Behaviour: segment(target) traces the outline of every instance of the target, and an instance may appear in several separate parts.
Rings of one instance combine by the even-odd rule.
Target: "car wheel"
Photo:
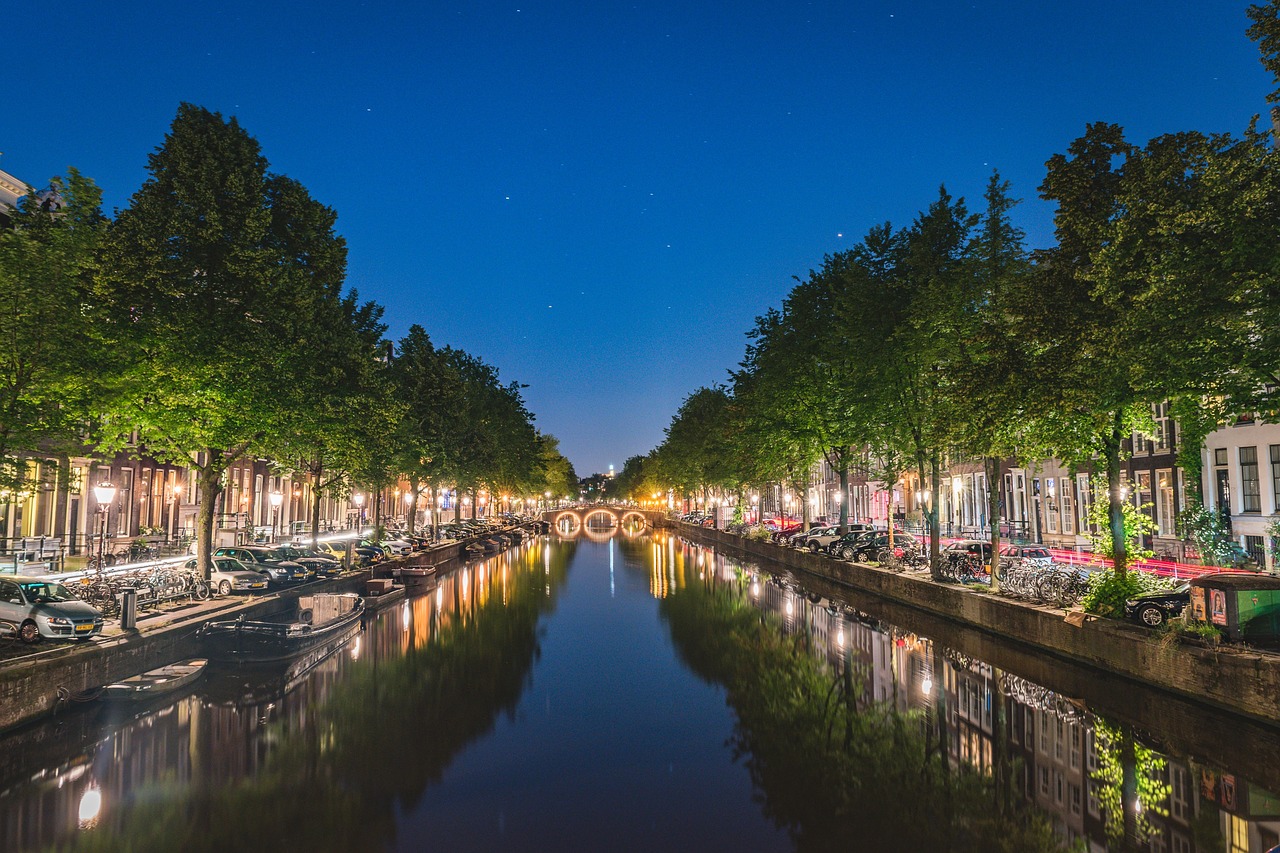
[[[34,644],[40,641],[41,638],[37,624],[31,620],[26,620],[19,628],[19,636],[23,643]]]
[[[865,551],[861,551],[857,553],[855,558],[857,563],[868,563],[870,560],[870,555]]]
[[[818,552],[820,548],[819,544],[816,542],[812,542],[808,544],[809,550],[814,553]]]
[[[1161,626],[1166,621],[1167,616],[1164,610],[1158,606],[1153,604],[1148,604],[1139,608],[1135,615],[1138,621],[1143,624],[1153,628]]]
[[[223,596],[229,595],[232,588],[231,582],[224,580],[218,584],[218,593]]]

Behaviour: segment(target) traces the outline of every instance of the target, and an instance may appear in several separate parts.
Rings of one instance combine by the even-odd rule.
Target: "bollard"
[[[124,587],[121,592],[121,628],[126,631],[136,629],[137,613],[137,589],[132,587]]]

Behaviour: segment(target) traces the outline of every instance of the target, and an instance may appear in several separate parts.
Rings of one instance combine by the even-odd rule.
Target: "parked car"
[[[268,579],[264,573],[249,568],[235,558],[214,556],[212,560],[210,582],[212,588],[220,595],[227,595],[233,592],[247,592],[262,591],[268,588]],[[186,568],[194,570],[198,568],[198,561],[193,559],[186,562]]]
[[[843,544],[840,551],[835,554],[843,559],[862,563],[874,561],[880,551],[889,546],[889,536],[887,531],[870,531],[860,535],[852,541]],[[914,547],[918,544],[915,537],[904,532],[895,531],[893,541],[895,547],[902,546]]]
[[[1004,568],[1022,567],[1027,568],[1047,569],[1052,567],[1053,560],[1049,551],[1042,546],[1034,545],[1003,545],[1000,550],[999,564]]]
[[[103,614],[94,607],[78,599],[61,584],[49,579],[14,575],[0,578],[0,635],[16,636],[24,642],[30,644],[38,642],[41,638],[56,639],[82,640],[101,634],[103,627]]]
[[[852,559],[852,548],[860,543],[864,539],[877,533],[885,533],[885,531],[869,529],[862,525],[857,525],[857,529],[852,529],[829,544],[827,548],[829,554],[842,559]],[[895,528],[895,539],[904,532]]]
[[[334,556],[308,546],[300,545],[284,545],[275,549],[282,555],[288,559],[301,563],[314,571],[317,577],[331,578],[336,576],[342,572],[342,562]]]
[[[950,543],[941,553],[942,559],[947,562],[956,565],[965,560],[969,561],[973,570],[985,572],[990,563],[991,545],[990,541],[971,539],[967,539]]]
[[[255,546],[220,547],[214,552],[214,557],[230,557],[237,560],[248,568],[266,574],[270,582],[280,585],[305,581],[314,577],[314,572],[296,561],[286,559],[273,549]]]
[[[1152,627],[1159,627],[1172,618],[1179,616],[1190,602],[1190,583],[1183,583],[1171,591],[1148,593],[1125,602],[1125,616],[1140,624]]]
[[[803,533],[796,534],[790,538],[789,545],[814,552],[825,551],[831,543],[842,537],[837,525],[815,527]]]

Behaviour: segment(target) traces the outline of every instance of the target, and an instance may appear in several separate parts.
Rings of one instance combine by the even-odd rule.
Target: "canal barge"
[[[303,596],[298,599],[299,610],[282,620],[247,620],[243,617],[206,623],[199,631],[203,649],[210,659],[220,662],[262,662],[288,659],[321,645],[336,637],[345,636],[348,630],[358,625],[364,612],[364,602],[359,595],[344,593]]]

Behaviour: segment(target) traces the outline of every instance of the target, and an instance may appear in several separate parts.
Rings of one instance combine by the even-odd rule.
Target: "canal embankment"
[[[953,584],[843,561],[766,542],[754,541],[723,531],[677,523],[672,526],[684,537],[776,568],[802,572],[982,631],[1052,656],[1163,689],[1200,702],[1275,725],[1280,709],[1280,654],[1232,644],[1214,646],[1188,639],[1172,640],[1137,625],[1031,604]]]
[[[267,619],[296,609],[298,596],[330,592],[364,592],[371,577],[390,577],[394,569],[433,566],[441,573],[461,564],[466,556],[465,543],[448,543],[429,550],[400,557],[377,565],[374,570],[355,571],[330,579],[259,595],[221,597],[202,602],[192,601],[173,608],[141,613],[136,628],[125,632],[113,621],[102,636],[78,644],[43,641],[35,652],[0,663],[0,733],[69,708],[77,702],[91,699],[102,686],[175,661],[202,655],[197,630],[207,621],[226,618]]]

